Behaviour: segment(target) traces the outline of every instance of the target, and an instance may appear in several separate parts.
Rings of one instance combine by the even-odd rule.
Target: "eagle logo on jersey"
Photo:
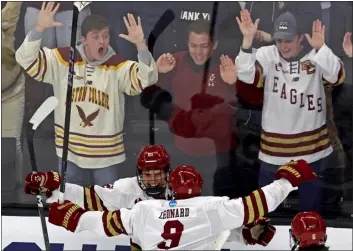
[[[302,71],[306,71],[308,75],[313,74],[315,73],[316,69],[315,70],[315,66],[310,60],[306,60],[302,62],[301,61],[301,65]]]
[[[82,123],[81,121],[80,126],[84,128],[88,126],[89,127],[93,126],[92,121],[98,116],[100,109],[99,109],[96,111],[87,116],[86,115],[82,108],[77,105],[76,105],[79,115],[82,120]]]

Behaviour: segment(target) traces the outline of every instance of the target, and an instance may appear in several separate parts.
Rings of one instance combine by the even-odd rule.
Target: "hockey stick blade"
[[[37,128],[48,115],[56,108],[58,104],[58,100],[56,97],[52,96],[45,100],[43,103],[34,114],[31,118],[29,122],[33,125],[32,128],[34,130],[38,129]]]
[[[230,230],[226,230],[222,232],[218,237],[215,244],[216,245],[215,250],[221,250],[224,244],[227,240],[231,233]]]
[[[155,44],[157,39],[163,32],[171,22],[175,19],[175,15],[173,11],[169,9],[167,10],[166,10],[157,22],[153,28],[147,40],[149,52],[150,51],[152,55],[153,53],[153,48]]]
[[[74,4],[77,8],[79,12],[91,3],[91,1],[75,1]]]

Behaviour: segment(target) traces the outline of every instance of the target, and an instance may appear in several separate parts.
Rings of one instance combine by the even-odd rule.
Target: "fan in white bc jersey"
[[[54,203],[50,206],[49,217],[49,222],[55,225],[63,227],[72,232],[78,232],[86,230],[105,236],[113,236],[124,234],[131,236],[143,250],[162,250],[169,249],[174,250],[191,249],[206,250],[219,248],[218,238],[224,231],[238,229],[233,234],[234,240],[244,240],[244,231],[240,228],[247,230],[248,226],[275,209],[288,195],[292,191],[303,182],[315,179],[316,175],[308,164],[302,160],[290,162],[278,169],[275,181],[271,184],[255,191],[243,198],[231,199],[227,197],[201,197],[202,178],[194,167],[187,166],[177,167],[170,173],[170,184],[176,200],[154,200],[142,201],[130,209],[123,209],[107,212],[87,212],[78,205],[66,200],[65,204]],[[249,230],[248,240],[262,241],[263,233]]]

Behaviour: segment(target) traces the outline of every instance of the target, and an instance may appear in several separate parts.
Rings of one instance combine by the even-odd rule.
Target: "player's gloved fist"
[[[152,85],[144,89],[140,96],[140,100],[143,107],[147,109],[151,109],[153,112],[158,114],[160,110],[161,105],[165,103],[171,103],[172,101],[172,97],[170,93],[156,85]]]
[[[79,206],[69,201],[65,200],[64,204],[60,204],[56,202],[52,203],[49,208],[49,222],[55,225],[63,227],[69,231],[74,232],[76,230],[79,220],[83,213],[87,212]]]
[[[46,191],[47,198],[51,196],[51,191],[58,189],[61,181],[60,176],[57,172],[33,172],[29,174],[28,174],[25,179],[25,187],[24,189],[26,194],[30,194],[35,195],[39,194],[39,189],[44,189],[44,191]]]
[[[272,225],[271,224],[270,219],[266,218],[260,218],[252,223],[244,226],[242,231],[243,237],[246,243],[250,245],[253,245],[258,244],[263,246],[267,246],[271,241],[276,232],[276,228]]]
[[[305,160],[299,160],[297,161],[292,161],[288,163],[287,163],[279,168],[276,173],[276,179],[284,178],[288,180],[292,185],[293,187],[297,187],[298,186],[303,182],[313,180],[317,178],[317,176],[313,170]]]

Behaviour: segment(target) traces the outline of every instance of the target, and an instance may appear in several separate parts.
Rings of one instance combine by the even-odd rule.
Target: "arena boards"
[[[75,234],[48,223],[48,229],[50,242],[52,246],[51,250],[59,251],[64,250],[80,250],[85,251],[108,250],[130,250],[129,239],[127,236],[121,236],[110,238],[97,236],[89,232],[83,232]],[[38,217],[28,217],[2,216],[2,250],[6,251],[19,250],[24,250],[39,251],[44,249],[44,245],[40,220]],[[268,247],[246,246],[234,243],[228,243],[222,248],[225,250],[289,250],[289,226],[276,226],[277,230],[275,237]],[[328,228],[328,238],[327,245],[330,246],[330,250],[352,250],[352,229],[336,228]]]

